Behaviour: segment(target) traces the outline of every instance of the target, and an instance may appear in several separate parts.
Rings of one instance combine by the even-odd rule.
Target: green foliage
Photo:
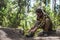
[[[33,7],[31,9],[30,6],[30,0],[29,1],[25,0],[0,0],[0,24],[2,27],[6,27],[17,28],[23,29],[26,33],[27,31],[28,30],[32,28],[30,27],[33,27],[36,20],[36,16],[35,11],[38,6],[40,6],[40,0],[37,1],[37,0],[36,1]],[[49,15],[55,27],[56,26],[57,28],[57,25],[60,25],[60,14],[55,12],[56,11],[51,11],[49,4],[48,6],[44,6],[44,8],[45,12]],[[41,30],[36,30],[39,31]],[[45,0],[44,2],[46,2]]]
[[[59,16],[57,14],[59,13],[55,13],[57,12],[51,10],[49,5],[44,8],[46,13],[48,14],[51,19],[52,20],[54,29],[58,28],[58,27],[60,23],[59,24],[60,21],[57,20],[59,20]]]

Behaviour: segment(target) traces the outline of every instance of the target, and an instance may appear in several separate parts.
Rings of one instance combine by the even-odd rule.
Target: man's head
[[[37,8],[36,11],[37,16],[41,17],[43,14],[42,9],[41,8]]]

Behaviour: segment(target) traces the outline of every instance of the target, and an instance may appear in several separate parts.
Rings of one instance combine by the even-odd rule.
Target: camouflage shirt
[[[50,20],[47,22],[47,25],[51,26],[50,25],[52,24],[51,20],[48,15],[45,14],[41,17],[43,18],[37,18],[37,21],[35,25],[37,28],[37,26],[41,28],[41,27],[45,27],[46,21],[46,20]]]

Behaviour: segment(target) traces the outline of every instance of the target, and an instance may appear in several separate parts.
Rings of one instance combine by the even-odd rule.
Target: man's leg
[[[44,29],[43,30],[43,34],[44,36],[48,36],[48,30]]]

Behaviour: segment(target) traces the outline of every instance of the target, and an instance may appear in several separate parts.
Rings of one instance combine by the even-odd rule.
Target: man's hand
[[[35,27],[30,30],[29,31],[29,32],[33,32],[32,33],[36,31],[38,28],[39,27]]]

